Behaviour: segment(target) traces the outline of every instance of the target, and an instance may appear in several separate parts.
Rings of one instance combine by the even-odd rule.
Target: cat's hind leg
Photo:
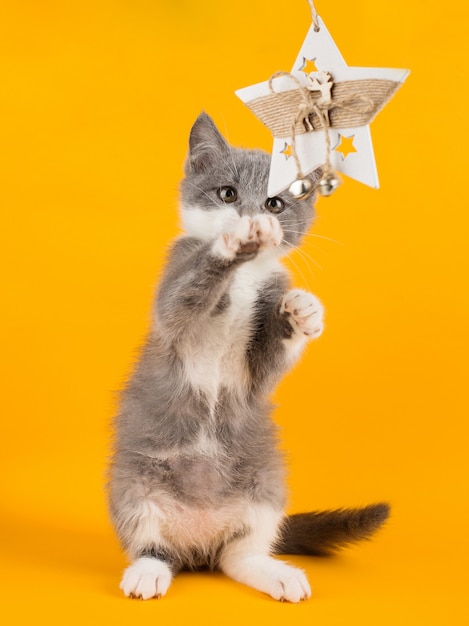
[[[311,588],[303,571],[275,558],[270,555],[272,547],[277,537],[278,531],[283,515],[267,506],[258,505],[252,508],[247,532],[241,537],[233,540],[225,546],[221,555],[219,565],[221,570],[231,578],[270,595],[277,600],[297,603],[311,596]]]
[[[125,570],[120,586],[121,589],[127,597],[145,600],[152,598],[159,598],[165,595],[172,581],[173,575],[169,566],[165,561],[152,557],[139,557]]]
[[[174,575],[179,569],[173,561],[161,535],[161,529],[162,512],[153,500],[147,499],[138,499],[123,503],[115,519],[117,531],[130,559],[131,563],[124,572],[120,587],[127,597],[143,599],[158,598],[164,596],[168,590]]]

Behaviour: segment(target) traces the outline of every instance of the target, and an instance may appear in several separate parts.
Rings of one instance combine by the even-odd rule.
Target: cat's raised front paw
[[[138,559],[125,570],[120,586],[125,595],[131,598],[138,598],[144,600],[152,598],[158,598],[166,594],[172,580],[172,574],[170,569],[167,564],[160,560],[153,558],[143,557]]]
[[[288,316],[290,324],[295,331],[308,337],[315,338],[319,337],[323,330],[323,322],[324,310],[322,305],[318,298],[312,294],[299,289],[293,289],[286,294],[283,299],[280,311],[281,314]]]
[[[267,248],[272,248],[280,246],[283,238],[283,232],[277,217],[260,214],[253,217],[243,216],[237,221],[229,231],[221,233],[217,238],[212,249],[213,253],[221,257],[225,260],[233,260],[237,258],[244,260],[249,260],[255,256],[259,250]]]

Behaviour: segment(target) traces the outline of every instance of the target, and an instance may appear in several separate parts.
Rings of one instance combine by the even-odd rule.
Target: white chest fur
[[[202,391],[209,397],[211,403],[214,407],[221,387],[226,387],[233,391],[244,390],[248,379],[246,359],[246,348],[251,336],[253,315],[261,287],[272,273],[278,272],[281,268],[276,257],[267,249],[255,259],[239,267],[236,271],[229,289],[229,305],[222,313],[209,317],[195,342],[185,347],[183,357],[187,379],[193,387]]]

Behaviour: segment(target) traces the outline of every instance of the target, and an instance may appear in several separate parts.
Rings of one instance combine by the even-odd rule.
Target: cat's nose
[[[240,214],[241,216],[245,215],[251,217],[253,217],[261,213],[261,208],[263,207],[258,208],[255,203],[254,203],[240,207]]]

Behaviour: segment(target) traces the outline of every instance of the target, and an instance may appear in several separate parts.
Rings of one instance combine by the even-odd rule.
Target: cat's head
[[[207,239],[211,239],[221,232],[226,225],[243,215],[252,216],[261,213],[273,214],[278,218],[284,233],[284,238],[281,248],[285,251],[298,245],[310,226],[314,216],[314,194],[306,200],[297,200],[287,190],[272,199],[267,196],[267,189],[270,165],[270,155],[262,151],[233,148],[224,139],[209,116],[202,112],[191,129],[189,144],[189,152],[185,167],[185,176],[181,184],[181,209],[183,226],[187,234]],[[314,184],[320,176],[314,172],[309,176]]]

